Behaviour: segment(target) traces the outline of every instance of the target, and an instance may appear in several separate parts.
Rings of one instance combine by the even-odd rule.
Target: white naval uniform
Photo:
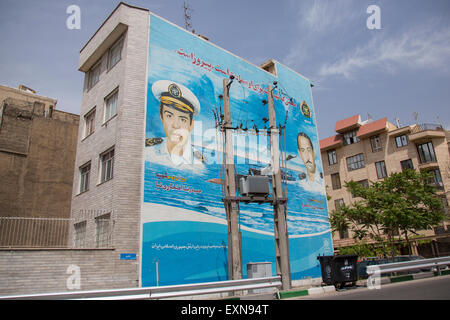
[[[169,154],[167,147],[167,138],[162,138],[163,141],[159,144],[154,145],[145,147],[145,161],[148,161],[152,163],[156,163],[180,169],[187,169],[194,170],[205,167],[204,166],[203,162],[194,155],[194,151],[192,147],[190,137],[183,149],[183,153],[181,156],[174,154]]]

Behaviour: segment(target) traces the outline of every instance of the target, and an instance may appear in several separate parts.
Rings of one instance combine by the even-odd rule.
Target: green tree
[[[436,189],[430,182],[431,175],[426,172],[417,172],[413,170],[407,170],[400,173],[393,173],[383,180],[372,183],[369,187],[364,187],[355,181],[346,182],[345,186],[354,196],[362,198],[349,205],[332,211],[330,215],[330,221],[333,231],[338,231],[345,227],[350,228],[353,232],[355,240],[361,240],[367,237],[372,239],[380,245],[384,256],[388,254],[385,245],[385,235],[388,235],[391,245],[391,252],[394,252],[393,248],[394,234],[400,230],[406,241],[411,255],[409,233],[416,234],[417,229],[430,229],[445,220],[442,203],[436,193]]]

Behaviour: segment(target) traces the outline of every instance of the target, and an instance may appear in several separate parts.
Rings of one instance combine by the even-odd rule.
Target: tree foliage
[[[367,238],[375,240],[381,247],[385,256],[387,255],[385,244],[386,234],[392,242],[395,234],[400,233],[400,237],[404,237],[409,246],[409,234],[417,234],[416,230],[430,229],[440,223],[445,219],[442,201],[436,194],[436,187],[430,183],[430,174],[426,172],[417,172],[413,170],[406,170],[399,173],[393,173],[383,180],[372,183],[369,187],[364,187],[355,181],[346,182],[345,186],[349,192],[360,199],[350,205],[340,207],[330,213],[330,221],[333,231],[341,231],[347,228],[353,232],[355,241]]]

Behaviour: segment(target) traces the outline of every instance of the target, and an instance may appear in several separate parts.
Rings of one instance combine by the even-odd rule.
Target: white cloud
[[[322,65],[319,71],[320,77],[337,76],[343,76],[346,78],[352,78],[358,72],[368,68],[380,68],[394,74],[399,68],[422,69],[428,69],[439,70],[445,72],[449,72],[450,54],[450,28],[446,28],[438,27],[434,24],[427,25],[423,25],[419,28],[411,29],[401,34],[386,38],[385,32],[372,38],[369,42],[355,49],[350,53],[333,63]]]

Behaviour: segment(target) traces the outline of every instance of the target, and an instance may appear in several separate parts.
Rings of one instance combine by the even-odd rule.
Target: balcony
[[[409,141],[419,142],[423,141],[427,139],[438,138],[445,138],[445,131],[442,126],[443,125],[436,124],[427,123],[423,124],[418,124],[413,127],[409,136]]]

